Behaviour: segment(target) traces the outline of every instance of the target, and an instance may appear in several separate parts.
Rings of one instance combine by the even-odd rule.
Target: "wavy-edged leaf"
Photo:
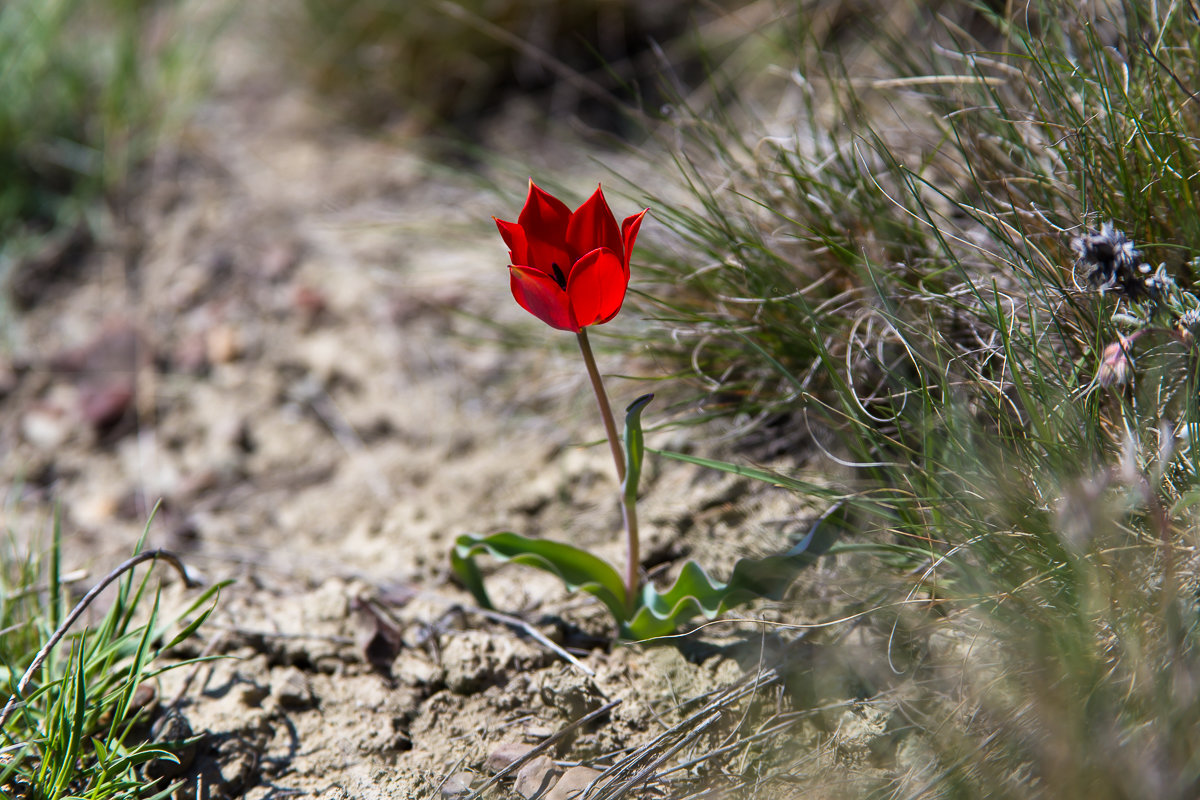
[[[625,590],[618,572],[605,561],[581,549],[565,543],[524,537],[509,531],[485,536],[466,534],[458,537],[451,555],[451,566],[482,608],[494,608],[487,594],[482,577],[473,559],[476,554],[485,553],[501,561],[508,561],[534,567],[555,575],[572,591],[581,590],[593,595],[606,606],[618,622],[625,620]]]
[[[695,561],[686,563],[672,586],[661,593],[651,585],[643,586],[641,601],[633,618],[621,626],[622,635],[639,640],[672,634],[683,621],[700,614],[710,620],[733,607],[757,598],[780,600],[800,570],[812,564],[833,545],[837,525],[831,521],[836,515],[840,520],[844,505],[834,506],[819,519],[800,542],[784,554],[755,559],[745,558],[737,561],[727,584],[709,577]]]

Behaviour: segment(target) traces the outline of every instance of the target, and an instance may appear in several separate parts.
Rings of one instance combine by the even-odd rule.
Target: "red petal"
[[[617,254],[605,247],[590,252],[573,265],[568,281],[567,290],[574,318],[580,328],[609,321],[620,309],[626,292],[628,277]]]
[[[530,180],[527,198],[517,223],[524,229],[527,239],[531,241],[540,241],[565,249],[567,228],[571,217],[570,211],[566,205],[556,198],[538,187]]]
[[[572,260],[564,247],[531,238],[528,243],[525,261],[513,261],[514,264],[531,267],[549,278],[554,278],[558,274],[565,278]],[[558,272],[553,268],[558,266]]]
[[[628,276],[629,265],[635,241],[644,217],[650,209],[646,209],[641,212],[626,218],[622,223],[621,227],[621,231],[624,249],[624,258],[623,265]]]
[[[577,259],[598,248],[606,248],[617,254],[621,259],[623,246],[621,236],[615,218],[602,193],[602,189],[598,186],[597,190],[572,214],[566,232],[566,240],[569,252]]]
[[[510,269],[510,283],[513,296],[523,308],[547,324],[557,329],[577,332],[581,330],[572,317],[568,296],[553,279],[535,269],[514,264]]]
[[[505,221],[493,217],[501,235],[510,250],[510,262],[516,264],[528,264],[528,247],[525,233],[519,224]]]

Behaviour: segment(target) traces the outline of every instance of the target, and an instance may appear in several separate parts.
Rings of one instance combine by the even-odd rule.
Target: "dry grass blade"
[[[682,749],[693,743],[697,739],[711,726],[720,720],[723,714],[722,710],[717,710],[701,721],[677,742],[669,747],[660,755],[643,769],[617,787],[610,793],[605,793],[602,797],[614,799],[625,796],[639,785],[646,785],[657,776],[655,771]]]
[[[747,677],[719,693],[717,697],[689,716],[621,759],[597,776],[592,785],[599,788],[599,793],[585,795],[590,800],[614,800],[625,795],[641,782],[651,777],[654,771],[685,746],[691,743],[706,729],[719,719],[727,709],[740,700],[777,682],[780,678],[775,669],[768,669]]]
[[[590,677],[595,677],[595,672],[589,667],[563,648],[555,643],[527,622],[518,618],[502,613],[470,606],[464,606],[463,611],[481,616],[487,619],[517,628],[546,648],[570,664],[577,670]]]
[[[513,773],[526,763],[547,750],[570,733],[607,713],[620,704],[622,700],[618,699],[609,702],[564,727],[525,754],[499,771],[482,786],[467,798],[467,800],[477,800],[482,797],[483,793],[495,785],[506,776]]]

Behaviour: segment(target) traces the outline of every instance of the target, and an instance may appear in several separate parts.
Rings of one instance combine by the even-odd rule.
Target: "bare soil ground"
[[[53,502],[64,509],[67,568],[89,568],[92,578],[128,555],[157,501],[147,545],[171,549],[210,580],[234,579],[212,620],[179,657],[221,653],[232,657],[162,678],[159,716],[177,712],[204,739],[187,754],[183,797],[453,797],[481,787],[512,753],[547,741],[557,769],[608,765],[643,747],[639,770],[699,728],[704,728],[649,775],[747,735],[788,709],[778,686],[752,686],[715,718],[705,707],[771,660],[759,628],[729,624],[668,647],[612,646],[600,607],[526,568],[506,567],[488,577],[496,601],[578,656],[591,676],[521,630],[471,612],[469,597],[446,579],[448,546],[458,533],[503,530],[571,539],[619,561],[619,513],[607,448],[579,446],[601,435],[572,345],[524,314],[509,296],[503,249],[489,217],[515,215],[523,198],[516,193],[502,206],[467,173],[431,165],[401,143],[346,130],[300,90],[257,66],[252,49],[229,48],[216,89],[176,151],[159,159],[118,221],[118,235],[78,260],[49,258],[18,276],[33,303],[8,325],[12,346],[0,362],[0,472],[11,498],[5,511],[12,530],[46,529]],[[669,572],[686,552],[719,570],[735,556],[780,545],[812,519],[795,497],[685,465],[655,463],[645,485],[646,552]],[[735,767],[717,757],[657,780],[632,796],[674,796],[704,785],[737,785]],[[586,190],[597,177],[583,152],[564,147],[544,157]],[[652,373],[653,368],[600,342],[603,371]],[[815,729],[792,727],[762,749],[813,741]],[[614,381],[610,390],[619,406],[644,390],[634,381]],[[495,790],[526,792],[548,763],[518,784],[503,778]],[[618,700],[591,723],[572,729],[569,723]],[[666,432],[652,444],[679,447],[684,434]],[[522,331],[530,346],[514,348],[504,330]],[[167,597],[181,603],[189,594],[176,584]],[[776,653],[791,639],[771,636]]]

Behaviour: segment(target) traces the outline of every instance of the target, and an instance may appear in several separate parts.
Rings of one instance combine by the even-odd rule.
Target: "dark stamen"
[[[559,287],[565,290],[566,288],[566,277],[557,263],[552,263],[552,267],[554,274],[554,278]]]

